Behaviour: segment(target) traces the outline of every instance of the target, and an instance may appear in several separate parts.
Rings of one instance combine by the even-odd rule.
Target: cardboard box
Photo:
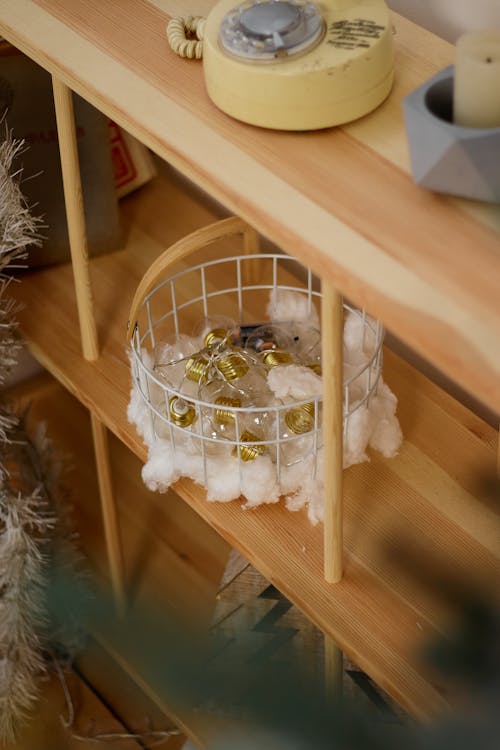
[[[112,121],[109,121],[111,151],[114,170],[115,184],[118,198],[122,198],[143,185],[156,175],[156,170],[152,156],[148,149],[139,141]]]

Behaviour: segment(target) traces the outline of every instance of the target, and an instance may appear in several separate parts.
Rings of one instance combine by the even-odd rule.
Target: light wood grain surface
[[[87,683],[91,684],[95,692],[101,696],[112,713],[123,718],[131,732],[144,733],[148,726],[156,730],[168,730],[177,728],[170,717],[150,700],[145,695],[132,680],[129,674],[123,671],[105,650],[94,640],[90,638],[83,653],[78,656],[76,667]],[[176,735],[160,744],[163,750],[179,750],[184,747],[186,741],[185,737]],[[147,747],[151,747],[154,741],[144,743]]]
[[[90,411],[90,418],[93,441],[97,475],[98,480],[104,531],[108,556],[108,561],[117,611],[123,616],[126,608],[126,600],[123,561],[123,551],[117,514],[110,460],[108,433],[107,429],[94,413]]]
[[[312,527],[303,514],[292,514],[277,506],[243,512],[238,502],[227,504],[208,503],[202,490],[189,481],[179,482],[175,490],[189,505],[275,584],[392,696],[418,717],[435,716],[452,698],[449,686],[437,685],[416,658],[419,648],[437,631],[446,631],[457,615],[441,587],[441,577],[469,581],[477,590],[498,593],[500,542],[498,511],[483,497],[483,472],[495,472],[496,432],[397,357],[386,352],[385,378],[400,400],[398,410],[406,440],[398,458],[389,461],[373,454],[371,462],[345,471],[345,568],[343,581],[335,587],[324,583],[322,527]],[[15,289],[17,299],[25,304],[20,326],[34,352],[56,377],[143,461],[146,451],[126,417],[130,383],[129,365],[124,347],[127,317],[134,292],[145,271],[165,247],[196,228],[212,222],[216,215],[197,194],[186,191],[183,182],[172,175],[170,179],[160,177],[123,205],[128,229],[127,249],[91,261],[102,355],[96,363],[83,362],[79,354],[79,333],[70,266],[28,274]],[[148,546],[148,574],[140,572],[144,551],[140,533],[160,532],[157,517],[172,508],[172,498],[148,493],[139,504],[130,495],[130,482],[140,485],[139,469],[122,446],[116,471],[118,505],[126,558],[142,585],[172,576],[163,556]],[[176,583],[173,573],[171,584],[188,608],[190,598],[207,589],[204,582],[207,560],[215,559],[207,550],[189,563],[191,589]],[[92,539],[99,517],[98,501],[81,507],[80,525]],[[234,242],[209,248],[196,262],[238,249]],[[172,539],[184,539],[183,520],[176,521]],[[91,547],[104,557],[103,541],[96,540]],[[66,427],[66,438],[72,446],[71,427]],[[173,565],[183,561],[169,553]],[[62,405],[57,413],[64,416]]]
[[[89,272],[87,240],[82,190],[72,95],[71,90],[56,77],[53,77],[53,92],[58,134],[67,224],[79,318],[83,356],[90,361],[98,358],[98,345]]]
[[[282,247],[331,280],[359,304],[363,304],[418,351],[490,407],[500,412],[499,302],[500,274],[500,209],[435,195],[415,187],[409,174],[407,149],[401,109],[401,98],[453,59],[453,47],[395,14],[396,82],[392,96],[372,115],[342,128],[303,134],[271,132],[238,123],[219,112],[206,97],[200,64],[179,59],[169,51],[164,31],[168,16],[183,11],[207,12],[212,0],[179,3],[172,0],[71,0],[0,0],[0,32],[182,171],[187,176]]]
[[[323,424],[324,465],[323,475],[325,502],[324,525],[324,574],[327,582],[336,583],[341,580],[343,571],[343,422],[344,411],[343,396],[343,301],[339,292],[328,282],[323,280],[321,287],[322,370],[324,375],[322,420]]]
[[[90,750],[103,745],[90,739],[88,741],[74,738],[73,734],[83,737],[93,733],[127,733],[126,728],[75,673],[68,672],[66,678],[74,703],[76,714],[75,725],[71,728],[65,729],[60,721],[69,719],[63,690],[57,676],[52,676],[40,684],[40,700],[34,713],[22,728],[15,743],[1,746],[6,750]],[[141,744],[133,740],[122,739],[119,744],[120,750],[140,750]],[[170,750],[175,750],[173,745]]]

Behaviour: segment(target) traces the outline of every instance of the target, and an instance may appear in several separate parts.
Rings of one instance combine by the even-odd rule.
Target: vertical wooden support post
[[[324,668],[325,692],[328,699],[333,700],[342,696],[343,672],[343,658],[342,651],[331,637],[325,634],[324,639]]]
[[[106,544],[112,585],[118,613],[123,614],[125,609],[126,601],[124,586],[123,563],[122,549],[119,532],[116,508],[114,500],[109,454],[108,435],[105,426],[94,413],[90,414],[100,494]]]
[[[324,395],[323,400],[324,477],[325,508],[324,525],[324,573],[326,581],[332,583],[338,582],[342,579],[343,525],[343,369],[342,359],[343,337],[343,310],[342,297],[328,280],[322,279],[322,362]]]
[[[90,280],[83,202],[71,89],[54,76],[52,79],[62,172],[69,240],[75,284],[76,296],[82,342],[83,356],[88,360],[96,360],[98,356],[98,344]]]
[[[249,256],[258,254],[260,250],[260,241],[258,233],[253,228],[249,227],[244,234],[244,254]],[[244,263],[244,279],[246,284],[254,284],[258,282],[260,278],[261,268],[261,262],[258,258]]]
[[[71,89],[54,76],[52,80],[62,172],[66,213],[82,345],[83,357],[90,361],[96,360],[99,354],[97,332],[94,314],[90,277],[82,190]],[[125,603],[122,558],[115,505],[113,495],[106,428],[92,412],[91,419],[101,503],[112,583],[118,609],[122,613]]]

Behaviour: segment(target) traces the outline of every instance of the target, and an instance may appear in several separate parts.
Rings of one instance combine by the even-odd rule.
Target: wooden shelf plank
[[[500,412],[500,358],[498,353],[500,264],[499,208],[435,195],[416,187],[410,178],[401,98],[452,60],[453,47],[395,14],[397,58],[396,86],[390,98],[373,115],[341,128],[302,134],[265,131],[233,121],[214,108],[204,90],[201,65],[176,58],[168,49],[164,29],[168,17],[186,7],[175,0],[109,0],[105,8],[96,0],[16,0],[0,0],[0,33],[121,124],[204,189],[317,272],[327,275],[350,299],[367,308],[418,351],[490,407]],[[192,0],[193,11],[207,12],[214,0]]]
[[[428,718],[441,711],[451,697],[448,686],[438,685],[416,658],[419,648],[438,631],[445,631],[456,618],[454,607],[434,583],[449,576],[495,595],[500,567],[498,513],[483,500],[483,472],[495,472],[496,432],[401,360],[387,351],[384,377],[399,399],[399,414],[406,439],[399,457],[389,461],[374,455],[371,462],[345,471],[345,579],[337,586],[326,585],[322,575],[323,544],[321,527],[311,527],[305,515],[289,513],[281,506],[262,507],[255,511],[243,511],[238,502],[227,504],[207,503],[203,490],[187,480],[176,484],[176,492],[230,544],[238,549],[278,588],[295,603],[388,693],[417,717]],[[36,355],[64,385],[89,408],[143,461],[146,451],[125,416],[131,379],[124,344],[129,305],[142,273],[163,248],[188,231],[213,220],[214,213],[199,197],[175,188],[175,181],[159,178],[123,207],[130,236],[125,250],[92,260],[91,266],[103,352],[96,363],[87,363],[80,358],[77,317],[70,268],[66,266],[26,275],[15,290],[18,300],[26,305],[21,315],[22,331]],[[163,496],[151,496],[141,507],[141,515],[164,503]],[[123,459],[119,473],[126,481],[133,471]],[[210,249],[217,255],[235,248]]]
[[[57,748],[88,750],[96,746],[96,741],[91,739],[87,740],[80,739],[89,733],[116,734],[127,733],[127,729],[108,709],[77,674],[70,672],[65,675],[76,713],[74,726],[65,730],[60,719],[68,720],[68,713],[63,690],[57,677],[53,675],[42,684],[40,700],[35,712],[22,728],[15,743],[2,745],[5,750],[53,750]],[[121,739],[119,747],[125,750],[138,750],[144,746],[132,739]],[[168,750],[179,750],[179,746],[165,745]]]

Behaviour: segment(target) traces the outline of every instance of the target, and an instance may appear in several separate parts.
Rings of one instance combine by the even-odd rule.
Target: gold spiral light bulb
[[[246,442],[259,443],[261,439],[249,431],[245,431],[241,434],[240,441],[240,446],[236,445],[231,454],[236,457],[240,457],[242,461],[247,462],[255,459],[266,451],[266,445],[245,445],[242,443]]]
[[[217,360],[217,368],[226,381],[231,381],[236,380],[244,376],[249,370],[249,365],[242,356],[237,353],[231,353],[222,357]]]
[[[225,341],[229,336],[229,331],[222,328],[216,328],[211,330],[205,335],[204,340],[204,346],[210,349],[214,348],[218,345]]]
[[[203,382],[207,379],[209,362],[203,355],[193,355],[186,363],[185,369],[186,377],[190,380],[197,383]]]
[[[296,434],[303,434],[311,431],[314,427],[315,407],[314,403],[311,402],[292,409],[287,412],[285,416],[285,421],[290,431]]]
[[[235,398],[223,397],[223,396],[215,399],[214,403],[221,407],[231,407],[229,408],[216,408],[214,415],[214,421],[220,425],[229,425],[235,423],[235,415],[231,408],[237,407],[241,407],[241,400]]]
[[[278,350],[268,350],[263,355],[263,361],[265,365],[272,368],[273,367],[284,364],[293,364],[293,359],[292,355],[287,352]]]
[[[323,375],[322,374],[322,369],[320,364],[318,363],[313,363],[306,365],[306,366],[319,376]]]
[[[193,404],[181,398],[175,396],[169,399],[169,412],[173,423],[177,426],[185,428],[193,424],[196,418],[196,412]]]

